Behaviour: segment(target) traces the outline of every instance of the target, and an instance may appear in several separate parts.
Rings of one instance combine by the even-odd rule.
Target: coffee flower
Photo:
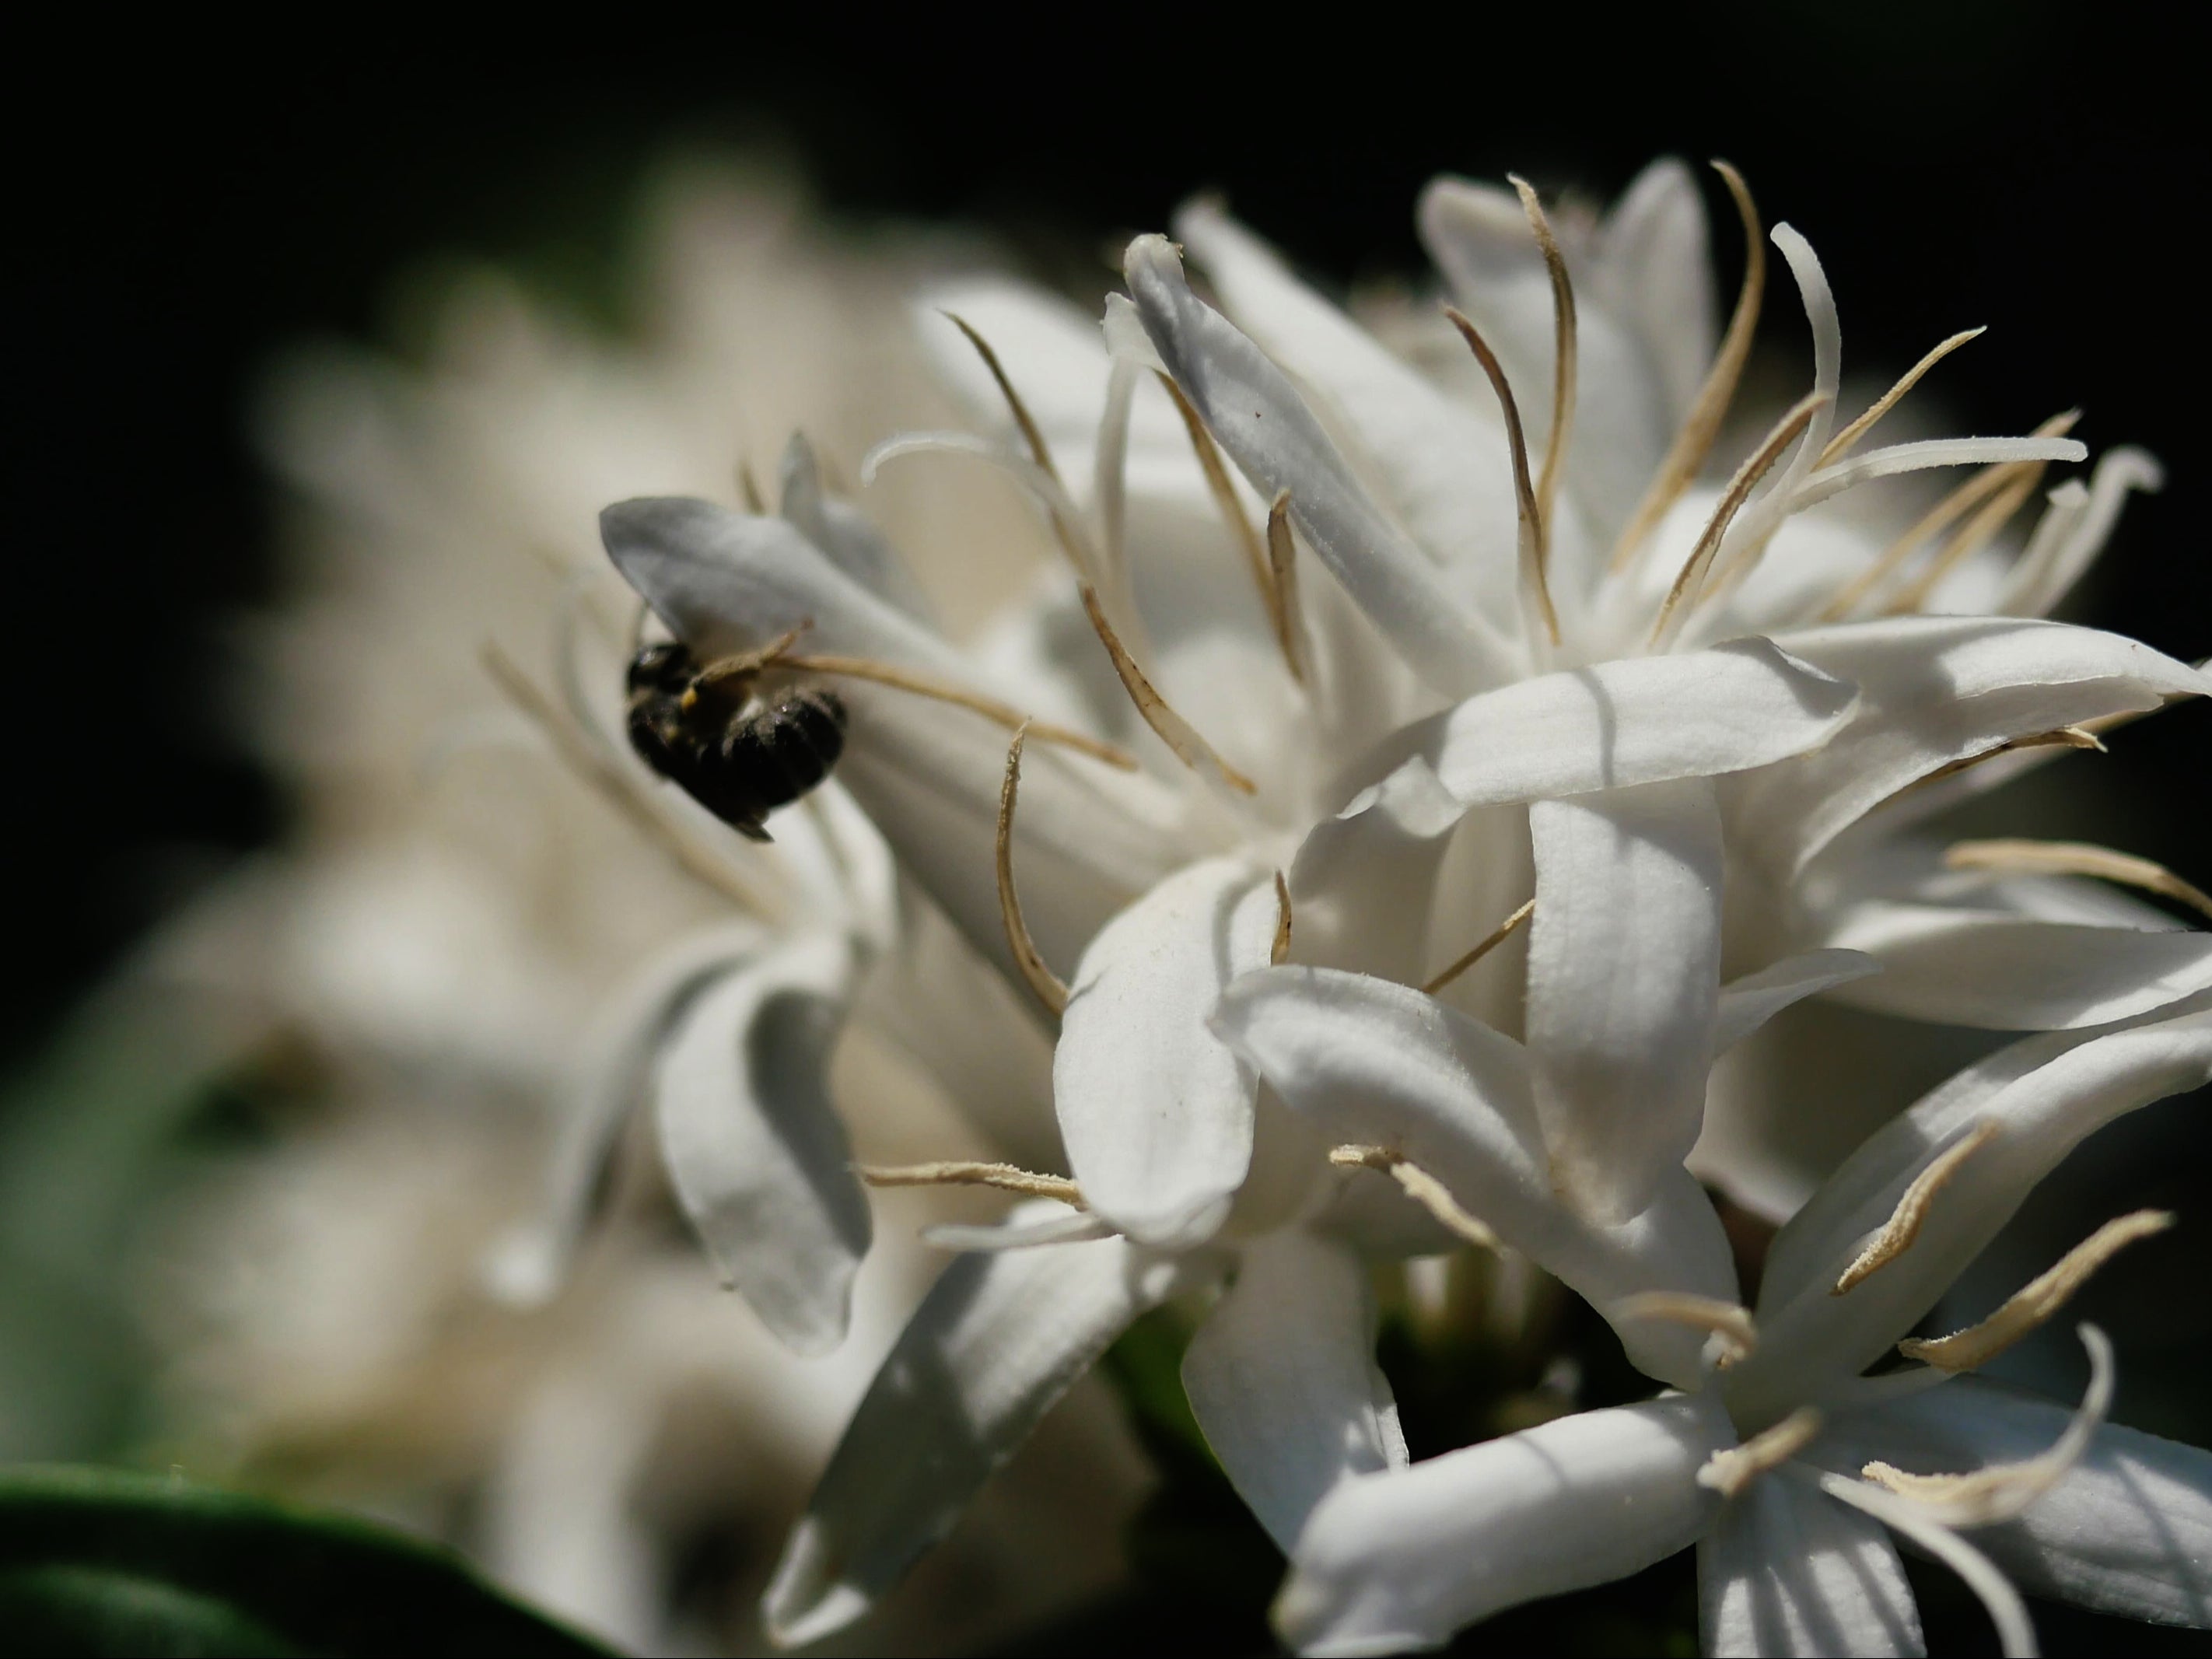
[[[1220,1029],[1291,1106],[1335,1139],[1389,1146],[1436,1175],[1461,1204],[1600,1306],[1634,1352],[1652,1324],[1703,1337],[1705,1364],[1679,1395],[1575,1417],[1340,1486],[1319,1504],[1299,1539],[1277,1618],[1304,1651],[1364,1654],[1441,1644],[1458,1628],[1520,1601],[1605,1582],[1698,1541],[1706,1651],[1716,1653],[1919,1652],[1918,1620],[1886,1527],[1958,1568],[1990,1605],[2008,1653],[2034,1651],[2025,1614],[2003,1572],[2036,1591],[2162,1622],[2212,1623],[2202,1564],[2212,1545],[2212,1455],[2100,1423],[2110,1394],[2109,1352],[2089,1332],[2096,1378],[2077,1419],[1968,1375],[2050,1317],[2106,1259],[2172,1218],[2149,1212],[2115,1220],[1975,1327],[1935,1340],[1902,1340],[2047,1174],[2087,1134],[2141,1104],[2212,1081],[2212,1018],[2200,997],[2164,1017],[2100,1035],[2051,1034],[2021,1042],[1958,1075],[1865,1144],[1774,1240],[1754,1311],[1736,1305],[1732,1271],[1621,1296],[1621,1239],[1593,1229],[1553,1190],[1551,1141],[1534,1102],[1532,1058],[1506,1038],[1408,988],[1328,970],[1282,967],[1240,979],[1224,1000]],[[1916,1365],[1865,1376],[1894,1346]]]

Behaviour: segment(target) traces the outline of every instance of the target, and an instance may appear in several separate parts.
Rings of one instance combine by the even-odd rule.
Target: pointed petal
[[[1279,1632],[1302,1653],[1377,1655],[1442,1645],[1457,1630],[1510,1606],[1628,1576],[1692,1543],[1710,1521],[1717,1500],[1694,1480],[1705,1459],[1735,1442],[1725,1413],[1713,1396],[1686,1395],[1577,1415],[1340,1486],[1312,1515],[1274,1614]]]
[[[1441,832],[1460,819],[1462,809],[1443,794],[1425,762],[1415,756],[1338,817],[1323,820],[1309,832],[1289,870],[1298,953],[1302,960],[1410,982],[1422,978],[1428,955],[1427,918],[1448,840]]]
[[[1725,1656],[1921,1655],[1926,1652],[1916,1604],[1897,1550],[1879,1522],[1796,1481],[1762,1477],[1727,1504],[1698,1548],[1702,1651],[1714,1659]]]
[[[1244,975],[1225,992],[1214,1024],[1225,1040],[1254,1065],[1286,1104],[1338,1141],[1390,1146],[1443,1183],[1463,1208],[1602,1310],[1642,1290],[1685,1290],[1734,1301],[1735,1273],[1717,1218],[1695,1182],[1677,1166],[1645,1212],[1617,1226],[1598,1227],[1560,1201],[1534,1116],[1526,1055],[1518,1044],[1407,987],[1320,968],[1280,967]],[[1698,1379],[1700,1337],[1679,1327],[1640,1321],[1625,1323],[1620,1334],[1634,1362],[1651,1374],[1681,1385]]]
[[[1433,560],[1456,571],[1460,585],[1494,622],[1510,628],[1518,617],[1515,555],[1518,514],[1504,426],[1455,401],[1335,307],[1294,277],[1274,252],[1212,203],[1201,201],[1182,209],[1175,219],[1176,235],[1209,276],[1229,315],[1273,360],[1333,406],[1401,518]]]
[[[733,972],[701,997],[672,1041],[659,1071],[657,1109],[665,1164],[680,1205],[708,1249],[726,1284],[739,1291],[772,1332],[799,1354],[824,1353],[842,1340],[848,1322],[852,1280],[872,1241],[872,1211],[852,1164],[845,1130],[829,1098],[825,1073],[830,1051],[843,1022],[852,966],[850,947],[836,937],[814,936],[783,947]]]
[[[1840,994],[1838,1000],[1860,1007],[1942,1024],[2015,1030],[2068,1029],[2105,1024],[2166,1006],[2212,986],[2212,933],[2068,924],[2033,917],[1953,907],[1875,902],[1852,906],[1826,933],[1830,942],[1876,959],[1884,972]]]
[[[614,998],[582,1043],[584,1054],[548,1161],[540,1212],[498,1243],[484,1267],[489,1287],[502,1301],[534,1307],[551,1298],[564,1284],[574,1257],[611,1185],[611,1165],[630,1111],[641,1096],[653,1060],[672,1029],[710,985],[759,953],[766,942],[760,928],[749,925],[714,929],[686,940],[649,964],[638,981]]]
[[[1905,617],[1795,632],[1777,638],[1783,649],[1860,687],[1861,703],[1851,721],[1823,748],[1739,782],[1726,802],[1732,836],[1778,871],[1792,875],[1862,815],[1948,763],[1978,755],[2008,739],[2048,732],[2108,714],[2154,709],[2167,698],[2212,691],[2212,677],[2120,636],[2063,624],[1980,617]]]
[[[1716,1056],[1747,1037],[1777,1013],[1802,1000],[1881,972],[1882,963],[1858,951],[1826,947],[1785,957],[1759,970],[1742,975],[1722,987],[1715,1015],[1712,1050]]]
[[[1182,1377],[1193,1413],[1238,1493],[1285,1553],[1289,1554],[1314,1507],[1345,1480],[1406,1465],[1395,1401],[1373,1357],[1376,1312],[1365,1266],[1347,1249],[1293,1228],[1264,1237],[1242,1252],[1237,1278],[1193,1338],[1182,1359]]]
[[[1593,292],[1607,308],[1632,325],[1656,371],[1669,426],[1680,424],[1696,398],[1717,344],[1709,226],[1695,178],[1680,160],[1667,156],[1648,165],[1628,186],[1600,227],[1596,258],[1592,261]]]
[[[821,1638],[864,1614],[921,1553],[948,1532],[978,1486],[1012,1453],[1051,1406],[1129,1322],[1176,1288],[1176,1264],[1112,1238],[964,1257],[940,1276],[892,1350],[854,1417],[787,1547],[763,1602],[775,1641],[797,1646]]]
[[[1555,1176],[1593,1218],[1617,1221],[1641,1212],[1695,1143],[1703,1114],[1718,990],[1722,861],[1718,817],[1710,782],[1692,779],[1605,792],[1570,800],[1539,801],[1529,810],[1537,880],[1528,958],[1526,1028],[1535,1108]]]
[[[1130,245],[1126,267],[1130,292],[1154,345],[1224,449],[1267,499],[1289,489],[1292,522],[1325,565],[1426,683],[1444,694],[1462,696],[1510,678],[1516,659],[1487,623],[1455,598],[1432,561],[1382,514],[1284,375],[1250,340],[1191,293],[1173,247],[1162,238],[1148,235]]]
[[[1267,963],[1277,923],[1274,890],[1239,860],[1206,860],[1173,876],[1106,925],[1085,951],[1072,986],[1054,1062],[1054,1099],[1073,1171],[1092,1209],[1133,1237],[1157,1243],[1196,1242],[1218,1227],[1250,1163],[1255,1085],[1251,1074],[1206,1024],[1222,988],[1235,975]]]
[[[871,592],[926,624],[930,619],[929,605],[911,573],[884,538],[857,507],[825,493],[814,452],[803,434],[793,433],[780,465],[780,513],[842,570]]]
[[[1973,1541],[2026,1590],[2133,1619],[2212,1628],[2212,1452],[2109,1424],[2097,1430],[2085,1455],[2016,1521],[1975,1531]],[[1840,1468],[1877,1458],[1913,1472],[1972,1471],[1994,1463],[2025,1462],[2047,1450],[2068,1427],[2067,1408],[1976,1377],[1966,1376],[1844,1419],[1837,1445],[1821,1445],[1822,1461]]]
[[[1885,1353],[1936,1301],[2040,1181],[2085,1135],[2146,1103],[2212,1082],[2212,1011],[2146,1023],[2086,1040],[2061,1034],[2030,1039],[1971,1067],[1869,1139],[1784,1229],[1771,1250],[1760,1297],[1761,1346],[1731,1375],[1732,1393],[1748,1400],[1769,1385],[1769,1355],[1784,1355],[1792,1375],[1853,1375]],[[1996,1123],[1996,1133],[1960,1164],[1930,1206],[1911,1246],[1839,1297],[1832,1287],[1867,1240],[1888,1220],[1911,1180],[1978,1122]]]
[[[734,514],[702,501],[669,499],[622,502],[602,514],[602,531],[617,566],[674,631],[706,655],[737,653],[805,623],[800,651],[867,657],[1024,705],[1020,688],[977,685],[973,665],[939,638],[859,586],[785,521]],[[994,845],[1007,733],[978,714],[902,690],[846,678],[836,686],[852,716],[838,775],[890,842],[903,864],[986,956],[1012,970],[999,910]],[[1160,785],[1033,745],[1024,778],[1015,854],[1026,917],[1041,949],[1063,971],[1102,922],[1180,860],[1180,809]]]
[[[1856,700],[1852,687],[1757,638],[1745,638],[1705,650],[1664,656],[1613,659],[1519,682],[1464,702],[1412,732],[1404,741],[1422,744],[1444,789],[1467,805],[1532,800],[1682,778],[1710,776],[1768,765],[1815,748],[1844,726]]]

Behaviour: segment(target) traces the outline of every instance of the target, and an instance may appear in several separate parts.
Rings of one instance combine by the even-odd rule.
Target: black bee
[[[635,750],[656,772],[677,783],[708,810],[753,841],[770,841],[763,822],[769,811],[799,799],[828,776],[842,751],[848,714],[841,700],[827,688],[803,687],[757,704],[753,694],[757,671],[703,675],[688,647],[672,641],[641,648],[628,669],[627,733]]]

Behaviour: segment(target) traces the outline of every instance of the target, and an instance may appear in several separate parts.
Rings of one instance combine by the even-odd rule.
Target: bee
[[[702,672],[690,649],[679,641],[647,644],[633,659],[627,672],[627,732],[632,746],[647,763],[744,836],[761,842],[772,840],[763,822],[770,811],[799,799],[829,775],[842,750],[848,712],[836,693],[821,687],[800,687],[769,700],[754,696],[759,665],[717,673]]]

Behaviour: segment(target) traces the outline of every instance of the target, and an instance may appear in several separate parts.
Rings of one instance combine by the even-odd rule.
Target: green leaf
[[[453,1553],[377,1526],[170,1479],[85,1467],[22,1467],[0,1473],[0,1626],[9,1650],[84,1655],[355,1655],[402,1650],[412,1655],[587,1656],[608,1650],[502,1596]]]

